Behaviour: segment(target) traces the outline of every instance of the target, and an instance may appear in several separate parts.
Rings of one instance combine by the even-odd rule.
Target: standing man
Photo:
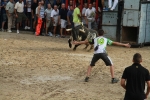
[[[150,92],[150,75],[149,71],[140,64],[142,61],[142,57],[139,53],[135,53],[137,54],[134,54],[133,59],[133,64],[130,66],[126,68],[125,69],[123,73],[121,81],[121,85],[126,91],[125,95],[124,100],[143,100],[147,99],[148,96]],[[147,89],[146,93],[144,92],[145,88],[145,83],[147,83]]]
[[[6,10],[8,21],[8,32],[13,32],[11,30],[13,18],[14,12],[14,0],[9,0],[9,1],[6,6]]]
[[[79,7],[80,9],[80,4],[78,3],[77,2],[76,7],[74,10],[73,17],[74,27],[75,27],[79,25],[80,25],[81,21],[81,15],[80,11]]]
[[[24,4],[23,0],[19,0],[15,5],[15,13],[17,20],[17,33],[19,33],[19,23],[22,23],[22,20],[27,20],[25,22],[25,26],[27,26],[27,23],[28,19],[24,13]]]
[[[110,10],[113,11],[116,7],[118,3],[118,0],[114,0],[113,7],[112,4],[112,0],[109,0],[108,5]]]
[[[37,18],[36,20],[36,13],[35,12],[38,5],[37,0],[34,0],[32,5],[31,6],[31,11],[33,23],[33,32],[35,32],[36,22]]]
[[[96,12],[95,14],[96,11],[94,7],[92,9],[92,4],[89,4],[89,8],[87,9],[85,13],[85,17],[86,23],[89,29],[96,29],[97,27],[97,25],[95,20]]]
[[[42,25],[40,31],[40,35],[43,36],[45,34],[42,34],[44,28],[45,22],[45,12],[44,14],[45,10],[44,5],[44,0],[41,0],[41,6],[38,6],[38,18],[42,19]]]
[[[71,0],[69,1],[68,10],[70,10],[70,6],[73,6],[73,1]]]
[[[58,25],[59,17],[59,11],[56,4],[55,6],[54,4],[54,8],[51,13],[52,22],[54,27],[53,34],[55,37],[56,35],[56,29]]]
[[[85,13],[87,9],[87,3],[84,3],[84,8],[82,10],[82,21],[85,26],[86,26],[85,15]]]
[[[26,5],[27,10],[26,15],[28,19],[27,24],[27,26],[25,26],[25,30],[28,29],[30,29],[31,24],[30,26],[30,20],[32,16],[31,15],[31,0],[26,0],[26,3],[27,7]]]
[[[111,41],[111,40],[104,37],[103,38],[104,31],[100,29],[98,32],[99,37],[98,35],[98,37],[94,39],[94,35],[91,40],[91,38],[88,38],[90,37],[91,37],[93,34],[94,33],[88,35],[87,37],[88,37],[86,40],[84,41],[79,41],[81,42],[74,41],[74,44],[85,44],[89,43],[94,44],[94,51],[95,49],[93,57],[87,71],[87,75],[85,79],[85,82],[88,82],[89,81],[89,77],[92,69],[95,65],[96,62],[100,59],[101,59],[105,62],[106,66],[110,66],[110,71],[112,80],[111,78],[111,82],[113,83],[117,83],[119,80],[115,78],[114,77],[114,67],[112,62],[105,49],[106,49],[107,44],[109,45],[113,45],[111,44],[121,46],[130,47],[130,45],[129,44],[125,44],[117,42]],[[92,35],[90,36],[88,36],[90,35]]]
[[[59,24],[61,24],[60,35],[61,33],[61,38],[64,38],[63,34],[63,30],[66,31],[65,28],[66,30],[67,20],[67,14],[68,10],[65,8],[65,4],[63,2],[62,7],[59,12]]]
[[[4,31],[4,27],[6,20],[7,22],[7,17],[5,7],[6,9],[7,0],[4,0],[2,3],[1,9],[2,15],[2,31]]]
[[[72,27],[70,28],[74,28],[73,17],[73,10],[74,10],[72,5],[70,5],[70,9],[67,14],[67,17],[68,25]]]
[[[46,36],[48,36],[48,28],[50,27],[51,23],[51,13],[52,11],[51,4],[47,4],[47,8],[48,7],[45,11],[46,21]],[[52,34],[49,35],[52,36]]]

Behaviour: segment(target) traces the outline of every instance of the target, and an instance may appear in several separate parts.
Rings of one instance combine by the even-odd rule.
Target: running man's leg
[[[102,53],[104,54],[101,54],[101,59],[105,62],[106,66],[110,66],[110,71],[112,80],[110,81],[113,83],[117,83],[119,80],[114,77],[114,67],[112,61],[109,56],[108,57],[106,53]]]
[[[88,82],[90,74],[91,74],[92,67],[96,65],[95,64],[100,58],[99,54],[94,54],[90,65],[88,68],[87,73],[85,80],[85,82]]]

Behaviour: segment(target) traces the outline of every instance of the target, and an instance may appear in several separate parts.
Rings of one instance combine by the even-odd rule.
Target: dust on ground
[[[74,51],[68,47],[67,38],[64,39],[60,38],[49,37],[41,36],[36,36],[29,34],[4,33],[0,32],[0,100],[123,100],[123,98],[125,91],[120,85],[120,82],[116,84],[110,84],[111,77],[110,76],[109,67],[106,67],[104,63],[100,60],[93,69],[90,79],[88,83],[84,82],[85,74],[86,76],[87,67],[89,64],[93,54],[93,51],[89,52],[83,49],[84,45],[78,47],[76,51]],[[115,77],[120,79],[124,68],[132,64],[132,58],[133,54],[138,52],[142,54],[143,58],[142,65],[150,70],[150,47],[136,48],[128,48],[113,46],[108,46],[107,50],[114,64],[115,68]]]

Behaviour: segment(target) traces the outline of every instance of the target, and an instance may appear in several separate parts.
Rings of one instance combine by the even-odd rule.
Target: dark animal
[[[72,45],[71,42],[74,41],[83,41],[87,39],[89,41],[97,37],[98,35],[97,31],[95,30],[89,29],[82,25],[78,25],[80,26],[77,26],[72,29],[67,29],[67,31],[71,31],[72,32],[71,35],[70,39],[68,39],[69,46],[71,49]],[[75,49],[80,45],[75,45],[73,49],[73,50],[77,50]],[[89,51],[93,49],[93,44],[90,44],[92,46],[90,48]],[[83,49],[87,49],[89,45],[88,43],[87,45],[86,43],[86,47]]]

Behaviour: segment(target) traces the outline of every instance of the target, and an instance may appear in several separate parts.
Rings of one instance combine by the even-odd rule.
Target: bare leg
[[[46,36],[48,33],[48,27],[46,27]]]
[[[110,69],[111,77],[114,78],[114,69],[113,65],[109,67],[111,68]]]
[[[93,66],[89,66],[87,71],[87,75],[85,76],[89,77],[91,73],[92,67]]]
[[[60,34],[62,37],[63,29],[64,28],[61,28],[60,30]]]
[[[54,28],[53,33],[55,37],[56,31],[56,27],[58,26],[54,26]]]
[[[2,22],[2,29],[4,29],[5,22]]]
[[[19,30],[19,24],[21,23],[17,23],[17,30]]]

